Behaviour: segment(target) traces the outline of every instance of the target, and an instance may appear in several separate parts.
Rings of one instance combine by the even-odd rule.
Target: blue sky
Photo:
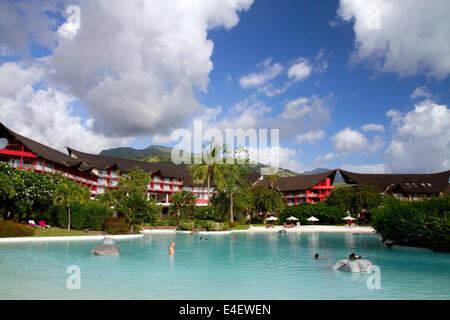
[[[432,172],[450,169],[450,114],[448,107],[450,98],[449,23],[443,12],[448,12],[449,3],[441,2],[371,0],[364,4],[355,0],[323,1],[254,0],[193,2],[188,6],[179,1],[149,1],[143,9],[135,2],[111,1],[108,6],[102,1],[9,1],[0,3],[0,72],[0,121],[23,134],[59,149],[70,146],[91,152],[118,146],[146,147],[150,144],[174,145],[169,134],[177,128],[192,129],[193,118],[202,119],[209,128],[280,128],[280,150],[270,150],[280,154],[281,166],[300,172],[318,167],[341,168],[363,172]],[[66,8],[72,4],[81,9],[81,26],[76,26]]]

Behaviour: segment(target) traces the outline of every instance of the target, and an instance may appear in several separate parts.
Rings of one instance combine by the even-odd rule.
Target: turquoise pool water
[[[264,234],[236,233],[237,240],[232,242],[232,235],[206,235],[208,241],[199,241],[199,237],[176,233],[148,235],[138,239],[115,241],[121,248],[121,256],[109,257],[93,256],[89,251],[101,241],[76,241],[9,244],[0,244],[0,299],[450,299],[450,254],[432,252],[425,249],[398,247],[386,249],[376,235],[362,235],[319,233],[301,234]],[[380,268],[381,289],[369,290],[366,284],[369,273],[355,274],[331,270],[334,263],[352,252],[362,255]],[[67,268],[71,265],[78,265],[81,271],[81,290],[70,290],[66,288]],[[172,241],[176,241],[175,256],[168,256],[168,247]],[[312,259],[316,251],[321,255],[319,260]]]

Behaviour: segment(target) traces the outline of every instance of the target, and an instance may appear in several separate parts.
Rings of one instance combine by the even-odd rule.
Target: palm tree
[[[204,162],[203,160],[201,164],[194,164],[190,165],[189,169],[192,175],[193,180],[200,180],[204,183],[206,182],[207,186],[207,190],[208,206],[210,203],[210,185],[212,180],[216,183],[223,180],[222,166],[215,161],[216,157],[220,154],[222,147],[215,145],[211,147],[209,152],[205,150],[203,159],[210,159],[210,161]]]
[[[275,181],[276,183],[279,178],[279,174],[275,172],[276,173],[273,173],[267,176],[267,179],[269,183],[271,189],[275,188],[274,187]]]
[[[55,205],[59,206],[63,206],[67,207],[68,211],[68,231],[70,231],[70,210],[73,203],[78,202],[82,202],[89,197],[89,189],[80,187],[77,183],[69,181],[67,182],[59,183],[55,191],[53,201]]]

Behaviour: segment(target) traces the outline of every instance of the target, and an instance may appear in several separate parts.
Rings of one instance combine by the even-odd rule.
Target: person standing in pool
[[[174,255],[174,250],[175,242],[172,242],[170,247],[169,248],[169,255]]]
[[[319,259],[319,255],[320,254],[316,253],[314,259]]]

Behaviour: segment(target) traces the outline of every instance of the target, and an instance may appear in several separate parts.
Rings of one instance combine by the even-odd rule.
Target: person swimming
[[[203,237],[200,237],[200,240],[203,240]]]
[[[319,255],[317,252],[314,257],[314,259],[319,259]]]
[[[174,250],[175,242],[172,242],[170,247],[169,248],[169,255],[174,255]]]
[[[232,240],[234,240],[232,241],[236,240],[236,238],[234,235]]]
[[[352,252],[349,256],[350,259],[361,259],[361,256],[358,256],[353,253]]]

